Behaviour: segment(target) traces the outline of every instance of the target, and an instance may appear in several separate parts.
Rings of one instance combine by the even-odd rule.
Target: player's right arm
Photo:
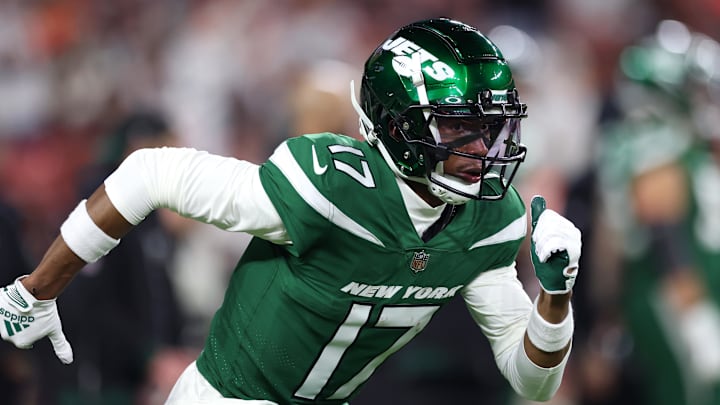
[[[244,231],[277,243],[290,243],[281,220],[263,189],[259,179],[258,166],[249,162],[210,154],[187,148],[141,149],[129,156],[111,176],[86,201],[82,201],[70,215],[61,228],[60,234],[50,246],[40,263],[32,273],[5,287],[0,295],[0,309],[6,321],[4,327],[0,326],[3,338],[22,348],[31,347],[34,342],[46,336],[50,337],[61,360],[66,363],[72,362],[72,352],[63,334],[54,300],[85,264],[96,261],[116,246],[120,239],[152,211],[160,207],[168,208],[182,215],[232,231]],[[33,322],[20,322],[21,318]]]
[[[36,268],[31,274],[21,280],[26,289],[36,298],[42,300],[52,299],[58,296],[69,283],[75,275],[87,262],[80,258],[68,245],[63,236],[59,235],[53,242]],[[92,221],[111,238],[118,240],[124,236],[132,227],[115,208],[105,192],[104,185],[101,185],[87,201],[86,206],[87,212]]]
[[[249,162],[215,155],[188,148],[159,148],[139,150],[129,156],[120,166],[91,196],[85,205],[89,217],[97,228],[111,239],[119,240],[156,208],[168,208],[182,215],[232,231],[246,231],[279,243],[286,243],[284,229],[278,216],[259,182],[257,170],[258,166]],[[61,292],[80,268],[107,253],[114,245],[106,247],[106,251],[94,252],[92,247],[84,246],[93,235],[86,228],[93,224],[69,224],[72,214],[61,229],[61,233],[52,245],[35,271],[21,282],[38,298],[54,298]],[[84,216],[82,204],[75,209]]]

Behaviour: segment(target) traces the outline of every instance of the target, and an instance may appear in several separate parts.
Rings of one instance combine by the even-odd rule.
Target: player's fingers
[[[532,227],[535,227],[539,218],[539,217],[546,208],[546,203],[545,198],[539,195],[535,195],[532,199],[531,204],[531,213]]]
[[[50,340],[57,357],[65,364],[69,364],[73,362],[73,353],[72,348],[61,329],[56,329],[49,334],[48,337]]]

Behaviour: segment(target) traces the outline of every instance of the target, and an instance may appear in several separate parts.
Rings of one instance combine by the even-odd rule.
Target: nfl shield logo
[[[426,268],[430,255],[423,250],[419,252],[415,252],[411,261],[410,267],[413,272],[416,273],[423,271]]]

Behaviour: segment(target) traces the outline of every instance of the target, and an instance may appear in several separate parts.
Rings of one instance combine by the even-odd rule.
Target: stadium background
[[[477,26],[498,43],[513,67],[520,92],[530,111],[522,131],[530,153],[516,184],[526,199],[540,191],[547,197],[549,206],[565,213],[584,230],[583,264],[574,300],[578,333],[565,380],[553,404],[639,404],[644,379],[631,361],[633,342],[625,332],[615,303],[622,278],[619,267],[605,252],[610,236],[595,222],[597,214],[595,172],[599,163],[594,152],[603,124],[615,115],[612,102],[618,57],[623,48],[652,32],[660,19],[676,19],[713,38],[720,39],[720,2],[712,0],[559,0],[496,2],[481,0],[346,0],[247,0],[5,0],[0,3],[0,199],[2,279],[5,283],[33,268],[70,210],[128,151],[141,146],[167,144],[189,146],[261,163],[284,138],[310,132],[331,131],[357,136],[357,119],[349,104],[349,80],[358,80],[365,57],[389,34],[404,23],[433,16],[449,16]],[[61,368],[44,341],[31,352],[0,346],[0,393],[13,404],[159,404],[181,370],[198,352],[210,317],[222,298],[224,283],[247,241],[245,235],[229,234],[161,212],[134,241],[127,243],[125,256],[142,257],[142,263],[119,260],[85,268],[76,287],[59,298],[66,332],[79,354],[73,368]],[[447,403],[526,404],[512,395],[494,365],[486,342],[458,301],[410,345],[382,367],[353,404]],[[518,267],[532,297],[537,291],[529,263],[521,260]],[[116,299],[119,305],[104,305],[103,312],[91,310],[98,302]],[[134,336],[126,331],[139,323],[146,333]],[[126,292],[139,308],[120,305]],[[96,322],[101,315],[113,321]]]

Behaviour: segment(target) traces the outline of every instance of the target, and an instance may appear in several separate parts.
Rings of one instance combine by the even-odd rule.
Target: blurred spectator
[[[552,207],[566,207],[565,214],[583,229],[583,276],[578,281],[574,310],[579,314],[570,372],[559,396],[586,405],[621,403],[613,396],[623,392],[626,403],[636,403],[630,387],[642,373],[626,361],[633,344],[618,321],[629,306],[621,306],[617,286],[627,281],[617,270],[630,253],[612,256],[622,248],[618,232],[634,243],[643,244],[620,213],[635,207],[635,212],[654,212],[658,197],[647,208],[638,195],[656,181],[651,169],[633,172],[638,181],[614,181],[613,188],[597,185],[589,145],[599,131],[594,120],[606,121],[616,115],[612,82],[618,54],[628,41],[651,28],[660,17],[676,18],[717,40],[720,36],[720,6],[712,0],[615,1],[571,0],[520,1],[502,4],[470,0],[446,2],[411,0],[401,2],[305,0],[250,1],[214,0],[98,1],[80,0],[24,1],[0,1],[0,139],[8,145],[0,170],[4,199],[19,213],[15,220],[25,254],[31,263],[51,238],[76,197],[80,172],[83,184],[98,181],[112,166],[117,148],[106,147],[100,156],[93,156],[98,136],[137,103],[160,106],[179,138],[179,143],[261,163],[282,138],[312,131],[316,115],[337,122],[337,131],[357,136],[357,117],[345,117],[351,71],[327,69],[328,64],[359,66],[369,50],[399,23],[437,15],[456,16],[480,26],[499,43],[513,67],[521,96],[529,105],[529,116],[523,125],[523,138],[531,150],[517,182],[525,199],[541,188]],[[175,246],[165,264],[184,322],[175,339],[192,348],[201,344],[209,317],[220,304],[230,262],[236,261],[249,238],[186,222],[163,210],[154,221]],[[619,125],[607,130],[602,144],[615,148],[641,138],[651,140],[653,147],[637,147],[644,162],[656,159],[648,154],[661,146],[661,131],[638,123],[648,121],[623,115]],[[385,377],[372,382],[374,390],[390,392],[394,385],[407,382],[414,350],[423,351],[421,340],[397,356],[408,356],[386,366]],[[668,135],[676,150],[671,167],[694,174],[683,156],[709,149],[706,142]],[[664,110],[668,97],[663,94],[634,104],[659,108],[663,128],[680,125],[676,133],[687,133],[688,121]],[[457,342],[443,330],[454,326],[455,312],[446,310],[447,322],[430,325],[425,338]],[[695,206],[709,197],[686,178],[686,215],[696,215]],[[708,108],[698,108],[692,124],[720,128],[712,119],[720,114]],[[596,195],[601,193],[614,215],[596,214]],[[610,178],[617,161],[601,160],[603,182]],[[667,342],[647,333],[647,344],[671,351]],[[469,373],[473,361],[458,359],[451,366]],[[705,274],[712,283],[705,293],[718,294],[713,272]],[[502,42],[501,36],[515,40],[521,52]],[[170,362],[151,365],[161,375]],[[318,83],[334,92],[313,92]],[[90,160],[107,167],[88,168]],[[427,379],[416,384],[420,388],[432,384]],[[637,229],[649,229],[651,224],[639,223]],[[438,371],[444,366],[438,353]],[[703,217],[707,227],[715,222]]]
[[[38,380],[38,404],[46,405],[117,404],[133,404],[146,379],[148,367],[154,357],[168,348],[178,347],[181,334],[182,321],[168,272],[174,248],[173,240],[155,213],[147,218],[135,233],[124,238],[122,245],[101,260],[86,267],[68,289],[73,292],[57,302],[62,312],[66,335],[75,341],[75,362],[64,366],[53,357],[51,346],[42,344],[33,352]],[[87,190],[96,188],[128,153],[140,147],[172,145],[174,141],[167,123],[157,113],[141,111],[126,116],[110,136],[96,166],[88,168],[80,182],[80,196],[87,196]]]
[[[340,133],[360,139],[357,116],[350,103],[350,82],[355,80],[355,84],[359,89],[361,72],[348,64],[334,60],[319,60],[301,72],[287,95],[289,104],[290,118],[289,130],[291,134],[301,135],[322,132],[329,132]]]
[[[720,208],[720,156],[718,152],[720,99],[720,44],[705,35],[690,31],[685,24],[674,20],[664,20],[658,26],[655,34],[625,49],[620,60],[621,77],[615,90],[621,114],[616,121],[610,124],[602,141],[599,168],[601,180],[599,189],[604,201],[603,220],[609,224],[613,233],[611,237],[622,267],[619,300],[626,326],[633,337],[633,355],[642,367],[643,403],[675,405],[707,405],[720,403],[720,314],[718,304],[720,253],[720,225],[716,214]]]
[[[3,402],[10,404],[24,405],[31,404],[33,399],[32,393],[33,379],[28,353],[12,346],[2,344],[0,348],[0,391],[3,397]],[[22,246],[20,234],[20,223],[21,219],[16,211],[4,202],[0,200],[0,263],[2,263],[0,274],[1,280],[13,280],[18,277],[29,272],[30,268]]]

